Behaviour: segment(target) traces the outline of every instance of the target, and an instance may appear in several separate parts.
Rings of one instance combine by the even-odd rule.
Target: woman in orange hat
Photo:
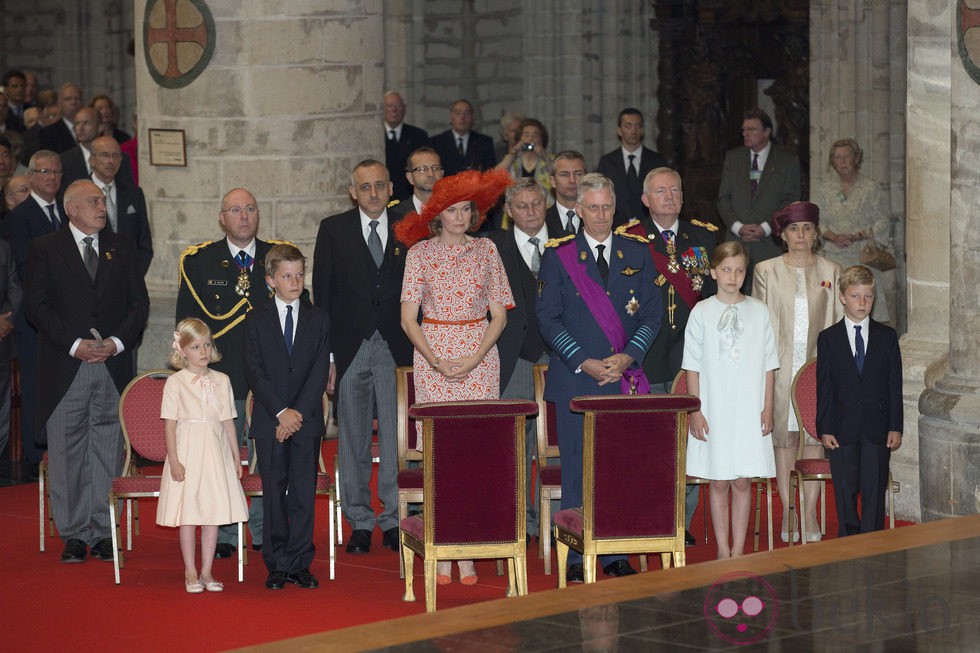
[[[415,347],[414,372],[417,402],[498,399],[500,366],[496,343],[506,323],[506,311],[514,305],[511,289],[496,247],[490,240],[471,236],[511,180],[505,171],[492,170],[486,173],[467,171],[439,180],[420,214],[410,213],[394,227],[399,240],[411,247],[407,255],[401,300],[401,325]],[[460,560],[458,564],[462,585],[474,585],[478,581],[473,562]],[[451,562],[438,562],[437,583],[444,585],[451,582]],[[420,308],[422,312],[422,324],[417,323]]]

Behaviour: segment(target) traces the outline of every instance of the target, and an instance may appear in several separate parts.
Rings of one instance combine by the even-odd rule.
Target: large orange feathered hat
[[[429,200],[424,204],[421,214],[412,211],[396,223],[394,229],[397,239],[409,247],[430,236],[428,224],[447,208],[458,202],[470,200],[476,204],[479,217],[477,228],[486,218],[486,213],[497,201],[500,196],[513,182],[508,171],[493,169],[486,172],[468,170],[442,179],[436,182]]]

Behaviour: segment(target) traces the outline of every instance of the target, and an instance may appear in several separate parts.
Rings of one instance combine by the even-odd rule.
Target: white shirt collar
[[[598,261],[597,245],[605,245],[604,255],[608,264],[611,260],[610,256],[611,252],[612,232],[602,241],[598,241],[591,237],[588,233],[583,230],[583,234],[593,254]]]
[[[256,241],[255,237],[245,248],[240,248],[234,244],[226,237],[226,241],[232,258],[236,258],[240,251],[243,251],[254,259],[256,248]]]
[[[621,150],[624,164],[624,168],[628,170],[629,164],[629,155],[634,155],[634,165],[639,173],[643,147],[641,143],[635,151],[628,151],[625,146],[621,146]]]
[[[80,246],[79,247],[83,246],[82,240],[86,237],[91,236],[93,239],[93,246],[98,252],[99,235],[98,231],[91,234],[86,234],[80,230],[72,223],[68,222],[68,226],[76,243]]]
[[[666,228],[662,228],[656,221],[651,218],[651,220],[656,228],[660,234],[667,230],[671,230],[676,237],[678,233],[679,221],[680,220],[676,219],[671,226]]]

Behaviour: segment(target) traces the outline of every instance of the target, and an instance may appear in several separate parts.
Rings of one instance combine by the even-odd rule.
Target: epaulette
[[[399,204],[401,200],[396,199],[391,201],[387,204],[387,208],[391,208]]]
[[[549,239],[545,244],[546,248],[556,247],[575,238],[575,234],[571,234],[563,237]]]
[[[695,219],[694,219],[689,222],[694,226],[700,227],[710,232],[715,232],[719,230],[718,226],[712,223],[705,222]]]
[[[634,225],[639,224],[639,220],[634,219],[622,225],[621,225],[615,229],[614,233],[620,236],[638,241],[645,244],[649,243],[649,240],[645,237],[641,235],[630,233],[627,230]]]
[[[295,244],[287,240],[282,240],[270,239],[265,241],[273,245],[287,245],[291,246],[296,247]]]
[[[206,241],[195,245],[191,245],[186,248],[180,257],[180,262],[187,256],[191,256],[196,254],[200,250],[210,245],[215,241]]]

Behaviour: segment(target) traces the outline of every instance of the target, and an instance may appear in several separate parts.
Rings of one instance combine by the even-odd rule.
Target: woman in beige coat
[[[816,355],[816,343],[819,332],[842,318],[843,310],[838,298],[838,280],[841,270],[838,264],[816,254],[819,243],[819,208],[813,203],[802,201],[793,203],[774,214],[772,221],[773,235],[781,240],[785,251],[784,255],[758,263],[754,271],[752,295],[768,305],[772,325],[775,332],[780,365],[775,378],[773,443],[775,450],[778,489],[782,507],[781,538],[784,543],[789,539],[789,506],[790,472],[796,459],[800,430],[791,407],[791,385],[796,372],[810,358]],[[805,486],[808,523],[817,523],[815,509],[819,486],[818,482],[807,482]],[[804,455],[808,458],[822,458],[822,447],[815,439],[812,445],[806,445]],[[807,534],[808,541],[820,540],[820,531],[816,529]],[[798,541],[799,527],[794,525],[794,541]]]

